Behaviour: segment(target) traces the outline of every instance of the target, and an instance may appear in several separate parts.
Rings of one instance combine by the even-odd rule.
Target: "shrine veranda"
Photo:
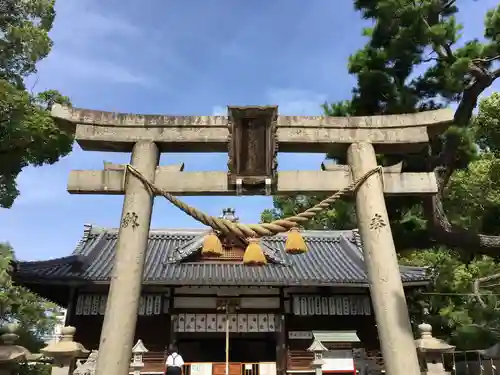
[[[215,367],[229,360],[229,375],[241,375],[241,364],[272,363],[276,374],[310,370],[312,355],[306,350],[314,337],[334,351],[362,348],[369,352],[381,349],[389,374],[399,374],[403,367],[408,375],[419,373],[403,290],[425,286],[428,282],[425,269],[398,266],[383,195],[431,195],[437,192],[436,176],[427,172],[407,173],[398,165],[385,167],[375,174],[375,152],[398,154],[418,151],[452,122],[452,112],[443,110],[404,115],[343,118],[279,116],[277,107],[228,107],[228,116],[143,116],[74,109],[55,106],[52,115],[63,126],[76,126],[76,140],[84,150],[132,152],[131,166],[147,183],[127,172],[128,166],[105,163],[103,171],[73,171],[69,177],[68,192],[75,194],[125,194],[124,207],[119,230],[86,225],[83,237],[75,251],[65,258],[38,262],[18,262],[13,277],[15,281],[68,309],[66,324],[76,327],[76,339],[88,349],[100,349],[96,375],[127,373],[131,346],[139,338],[150,351],[146,357],[146,372],[162,372],[163,352],[168,343],[176,342],[187,363],[213,363],[213,375],[225,374],[226,367]],[[287,233],[260,238],[265,264],[251,266],[245,265],[246,242],[230,231],[217,232],[223,251],[217,256],[204,254],[203,247],[208,231],[183,229],[161,230],[149,229],[154,195],[164,195],[162,191],[177,195],[221,195],[332,194],[338,192],[355,195],[359,231],[300,231],[308,250],[302,254],[289,254],[286,247]],[[228,152],[228,171],[184,172],[183,165],[158,166],[159,153],[168,152]],[[278,152],[332,152],[348,156],[348,166],[325,164],[317,171],[278,171],[276,158]],[[237,226],[234,210],[225,209],[223,219]],[[230,331],[230,350],[226,359],[225,329]],[[348,190],[356,180],[363,180],[354,192]]]

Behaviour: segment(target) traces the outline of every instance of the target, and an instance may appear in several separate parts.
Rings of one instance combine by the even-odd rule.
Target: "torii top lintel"
[[[308,116],[278,116],[278,106],[228,107],[229,116],[179,116],[130,114],[64,107],[56,104],[52,109],[52,116],[63,125],[76,127],[76,140],[84,150],[101,151],[118,151],[129,152],[137,140],[154,140],[162,150],[173,152],[227,152],[229,132],[230,127],[235,115],[251,117],[260,112],[273,116],[272,126],[276,128],[276,141],[281,152],[315,152],[322,153],[336,151],[343,152],[350,143],[357,142],[371,142],[379,152],[396,153],[405,153],[418,150],[427,143],[431,137],[444,131],[453,122],[453,110],[444,109],[401,115],[346,117]]]

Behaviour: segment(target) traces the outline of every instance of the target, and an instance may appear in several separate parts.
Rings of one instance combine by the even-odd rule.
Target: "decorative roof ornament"
[[[222,215],[220,215],[220,218],[223,219],[230,221],[234,223],[240,222],[239,221],[239,217],[235,215],[235,209],[233,208],[226,208],[222,210]]]

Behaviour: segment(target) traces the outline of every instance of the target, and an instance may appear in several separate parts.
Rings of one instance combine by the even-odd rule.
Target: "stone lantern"
[[[315,370],[315,375],[322,375],[322,366],[326,363],[323,359],[323,353],[329,350],[318,340],[316,338],[307,350],[314,353],[314,359],[311,363],[311,367]]]
[[[143,357],[144,353],[148,353],[148,350],[143,343],[141,339],[139,339],[132,349],[132,361],[130,365],[130,366],[134,374],[135,375],[139,375],[141,372],[141,370],[144,366]]]
[[[431,375],[438,375],[451,374],[445,371],[443,360],[443,354],[453,352],[455,348],[444,341],[433,337],[432,334],[432,326],[424,323],[419,325],[418,328],[420,334],[420,338],[415,341],[422,374]]]
[[[84,348],[83,345],[77,342],[73,341],[73,339],[76,329],[70,326],[66,326],[61,329],[61,338],[58,342],[49,344],[41,350],[44,356],[49,357],[54,359],[51,375],[66,375],[70,374],[71,365],[76,358],[81,357],[85,357],[88,355],[89,351]]]
[[[0,336],[0,375],[6,375],[13,374],[21,362],[31,361],[35,361],[40,358],[41,355],[31,353],[25,348],[14,343],[20,337],[15,333],[18,327],[12,323],[4,327],[5,331],[7,331]]]

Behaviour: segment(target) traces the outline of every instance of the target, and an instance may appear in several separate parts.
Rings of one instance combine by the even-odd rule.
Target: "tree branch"
[[[484,283],[500,279],[500,273],[498,273],[485,277],[479,278],[474,281],[473,288],[473,293],[476,298],[480,304],[482,308],[487,308],[487,305],[482,298],[481,295],[480,291],[481,283]]]
[[[472,63],[475,64],[487,64],[496,61],[500,59],[500,55],[498,55],[493,57],[487,58],[477,58],[472,60]]]
[[[470,84],[465,88],[455,113],[454,120],[455,124],[462,126],[467,125],[471,118],[474,110],[478,103],[478,98],[488,87],[492,85],[495,80],[500,77],[500,69],[497,69],[491,72],[473,61],[469,67],[469,73],[473,78]],[[480,60],[485,63],[500,59],[500,55],[493,58]]]
[[[454,171],[453,158],[454,150],[448,150],[446,154],[439,159],[444,164],[432,166],[438,182],[438,194],[430,198],[425,199],[423,206],[428,228],[438,242],[450,247],[463,250],[470,256],[481,254],[497,257],[500,255],[500,236],[484,235],[453,225],[448,218],[445,212],[442,200],[445,189]],[[488,63],[495,60],[500,59],[500,55],[493,58],[472,62],[469,71],[473,78],[471,83],[465,88],[454,116],[455,124],[461,126],[467,126],[478,103],[479,96],[500,76],[500,68],[492,72],[480,66],[480,63]]]
[[[439,58],[437,57],[431,57],[433,56],[426,58],[421,60],[422,63],[425,63],[433,61],[439,61]]]
[[[430,198],[426,198],[423,205],[424,211],[427,221],[428,228],[433,234],[437,242],[441,243],[449,247],[463,250],[472,256],[482,254],[494,257],[500,256],[500,236],[495,236],[480,234],[461,228],[452,224],[447,217],[445,213],[442,201],[442,196],[439,194]],[[442,191],[442,185],[438,188]]]

